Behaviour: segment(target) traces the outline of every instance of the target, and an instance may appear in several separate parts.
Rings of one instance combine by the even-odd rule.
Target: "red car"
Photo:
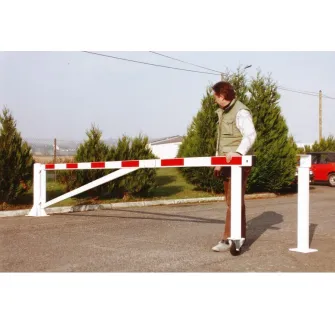
[[[314,182],[327,182],[331,187],[335,187],[335,152],[310,152],[306,154],[308,154],[312,156],[312,163],[311,170],[313,171],[314,177]]]
[[[296,168],[295,177],[291,184],[291,187],[297,188],[298,184],[298,167]],[[310,167],[309,174],[309,181],[310,183],[314,181],[314,174],[311,168]],[[299,162],[297,162],[297,163],[299,167]]]

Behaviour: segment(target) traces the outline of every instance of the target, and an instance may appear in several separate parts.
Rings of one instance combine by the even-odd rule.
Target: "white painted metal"
[[[309,198],[309,179],[310,175],[309,171],[311,166],[311,155],[302,155],[300,158],[300,165],[298,168],[298,195],[297,218],[297,248],[289,249],[292,251],[304,253],[316,252],[318,250],[309,248],[309,207],[310,203]]]
[[[110,162],[106,162],[105,164],[105,168],[108,169],[120,169],[121,167],[121,161],[116,162],[112,161]]]
[[[41,194],[40,192],[41,200],[41,208],[46,202],[46,170],[42,169],[41,170]]]
[[[91,167],[91,163],[80,163],[79,166],[80,164],[80,169],[93,169]]]
[[[247,155],[249,156],[242,156],[242,166],[247,166],[251,167],[253,162],[253,156]]]
[[[241,240],[241,214],[242,190],[241,186],[242,184],[242,167],[238,166],[232,166],[231,169],[231,237],[228,239],[235,240]]]
[[[78,188],[72,191],[62,195],[56,198],[45,203],[42,207],[45,208],[52,205],[76,195],[77,195],[90,189],[103,184],[110,181],[123,176],[132,172],[138,169],[139,168],[127,168],[123,169],[120,169],[107,175]]]
[[[211,158],[209,157],[198,157],[194,158],[184,158],[184,165],[188,167],[197,167],[210,166],[214,167],[211,164]]]
[[[38,217],[47,216],[46,212],[45,211],[43,207],[42,209],[42,201],[45,202],[45,200],[46,194],[41,194],[42,191],[46,192],[45,189],[46,185],[46,181],[45,172],[42,177],[42,172],[44,165],[38,164],[40,163],[36,163],[34,164],[33,185],[33,189],[34,193],[33,200],[33,206],[28,215],[29,216],[34,216]]]
[[[151,160],[140,160],[139,165],[139,167],[144,168],[154,168],[161,167],[161,164],[160,159],[153,159]]]

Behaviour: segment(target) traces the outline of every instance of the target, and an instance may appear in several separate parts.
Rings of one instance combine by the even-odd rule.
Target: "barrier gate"
[[[103,184],[128,174],[141,168],[197,167],[231,166],[231,237],[229,238],[231,245],[231,255],[238,255],[245,239],[241,237],[241,217],[241,199],[242,167],[252,166],[253,162],[253,156],[232,157],[231,161],[228,163],[225,156],[217,156],[215,157],[204,157],[161,159],[135,160],[100,162],[71,163],[57,164],[34,164],[33,202],[33,206],[28,215],[38,217],[47,216],[45,208],[76,195]],[[46,172],[52,170],[86,170],[88,169],[118,169],[118,170],[49,201],[46,201]],[[297,248],[289,249],[293,251],[305,253],[317,251],[309,248],[309,169],[311,166],[311,155],[301,155],[298,170],[298,198],[297,221]]]

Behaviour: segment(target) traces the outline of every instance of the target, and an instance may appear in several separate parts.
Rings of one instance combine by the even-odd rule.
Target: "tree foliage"
[[[125,136],[119,139],[116,146],[110,146],[106,145],[102,138],[102,132],[96,126],[92,125],[91,129],[86,132],[87,138],[78,148],[74,160],[77,162],[100,162],[111,161],[134,160],[151,159],[155,158],[151,150],[148,145],[148,138],[142,135],[132,138]],[[92,189],[88,193],[90,195],[96,195],[100,197],[110,197],[121,198],[126,196],[147,195],[156,185],[156,171],[153,169],[140,169],[127,175],[104,184]],[[111,173],[116,170],[96,169],[98,170],[65,171],[61,173],[59,180],[66,185],[67,191],[86,184]],[[87,193],[83,195],[87,197]]]
[[[259,72],[249,85],[244,70],[238,69],[236,73],[226,75],[226,80],[232,84],[236,90],[237,98],[250,108],[257,133],[257,138],[253,148],[257,161],[249,177],[247,191],[277,191],[289,185],[294,178],[297,149],[293,139],[289,134],[286,122],[281,113],[279,102],[280,97],[275,82],[269,77],[265,77]],[[208,87],[201,103],[201,107],[192,121],[178,153],[178,157],[198,157],[215,155],[218,119],[216,112],[218,107]],[[222,180],[214,178],[212,168],[201,168],[184,168],[180,171],[187,181],[202,190],[219,193],[223,191]]]
[[[30,146],[22,138],[20,133],[17,129],[16,122],[10,111],[5,107],[0,115],[0,203],[12,203],[30,188],[33,177],[33,166],[34,162]]]
[[[315,141],[312,146],[306,145],[302,148],[301,153],[316,152],[331,152],[335,151],[335,137],[332,135],[330,135],[326,138],[322,138],[321,141]]]

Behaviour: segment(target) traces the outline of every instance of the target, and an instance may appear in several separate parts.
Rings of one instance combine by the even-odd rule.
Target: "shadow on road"
[[[133,214],[139,214],[138,216],[134,215],[129,216],[107,215],[103,215],[91,214],[85,213],[85,215],[73,214],[75,216],[95,217],[100,218],[105,218],[128,219],[146,220],[169,221],[181,222],[202,223],[208,223],[223,224],[226,222],[222,219],[212,219],[204,217],[198,217],[176,214],[161,213],[144,211],[116,209],[112,209],[110,213],[117,212],[125,212]]]
[[[262,234],[268,230],[279,230],[280,228],[273,225],[279,224],[283,222],[283,216],[273,211],[267,211],[256,217],[247,222],[247,238],[246,242],[244,246],[244,250],[242,250],[242,253],[250,248],[253,244]]]
[[[152,212],[137,210],[112,209],[110,212],[112,214],[102,215],[85,213],[85,216],[78,213],[74,213],[73,216],[82,217],[107,218],[123,219],[148,220],[180,222],[197,223],[206,223],[223,224],[226,222],[222,219],[212,219],[204,217],[197,217],[186,215],[164,213]],[[241,254],[246,251],[248,251],[253,244],[268,230],[278,230],[281,228],[274,226],[283,222],[283,216],[273,211],[267,211],[247,222],[247,240],[242,250]],[[317,226],[317,224],[310,224],[309,235],[311,245]],[[126,216],[117,215],[113,215],[113,212],[126,212],[131,214]]]
[[[315,233],[315,231],[318,225],[316,224],[311,223],[310,225],[309,232],[309,245],[310,247]]]

